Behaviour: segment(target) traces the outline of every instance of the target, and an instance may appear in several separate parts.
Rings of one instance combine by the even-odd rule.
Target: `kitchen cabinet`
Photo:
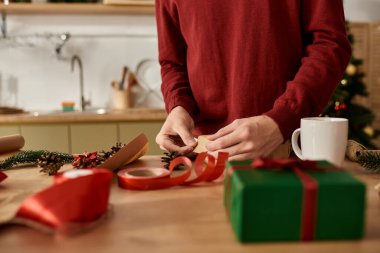
[[[126,143],[138,135],[138,134],[143,133],[148,137],[149,142],[149,146],[148,153],[146,154],[153,155],[159,155],[163,153],[162,151],[156,143],[155,140],[157,134],[160,130],[163,124],[163,121],[152,121],[148,122],[130,122],[120,123],[119,126],[120,136],[120,140],[122,143]]]
[[[110,112],[104,115],[90,114],[53,114],[34,116],[31,114],[0,115],[0,136],[2,136],[21,133],[24,137],[26,142],[24,149],[39,150],[41,149],[53,151],[58,151],[70,153],[78,153],[108,150],[118,142],[127,143],[139,134],[144,133],[148,138],[150,147],[148,154],[159,155],[163,153],[155,143],[155,138],[162,126],[166,118],[166,112],[161,109],[134,108],[124,112]]]
[[[155,138],[161,127],[164,121],[159,120],[153,121],[110,122],[92,123],[46,123],[32,124],[6,125],[0,127],[0,136],[16,134],[22,134],[25,139],[25,143],[24,150],[43,150],[56,151],[68,153],[82,153],[86,151],[91,152],[95,151],[108,150],[118,142],[127,143],[139,134],[143,133],[148,137],[149,143],[149,147],[148,154],[153,155],[160,155],[163,153],[155,142]]]
[[[118,142],[118,125],[115,123],[85,123],[81,124],[70,124],[70,145],[71,153],[82,153],[86,151],[91,152],[95,151],[108,150]]]
[[[18,134],[20,133],[20,127],[17,125],[8,125],[4,126],[0,126],[0,136],[4,136]]]
[[[21,135],[23,135],[25,139],[25,143],[24,150],[42,150],[56,151],[68,153],[70,152],[69,143],[69,126],[64,124],[32,124],[30,125],[20,125],[20,131]]]

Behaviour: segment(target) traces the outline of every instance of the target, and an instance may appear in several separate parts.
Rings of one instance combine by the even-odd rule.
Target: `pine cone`
[[[100,164],[101,162],[99,158],[98,157],[97,152],[84,152],[83,154],[74,156],[74,161],[72,164],[72,166],[78,169],[89,168],[93,168]]]
[[[366,150],[362,152],[358,158],[358,163],[367,170],[373,172],[377,173],[380,172],[380,150]]]
[[[348,140],[346,151],[346,155],[351,161],[356,162],[358,161],[358,159],[363,152],[367,150],[363,145],[353,140]]]
[[[163,167],[167,169],[169,169],[169,164],[170,166],[171,161],[180,156],[181,155],[177,152],[164,152],[164,155],[166,156],[161,157],[161,161],[164,165]],[[175,167],[174,170],[180,169],[180,165],[179,165]]]
[[[37,163],[38,167],[43,168],[39,171],[41,172],[49,174],[47,175],[52,175],[56,174],[59,170],[64,164],[64,162],[62,158],[55,152],[49,152],[47,151],[43,153],[39,159],[37,159]]]

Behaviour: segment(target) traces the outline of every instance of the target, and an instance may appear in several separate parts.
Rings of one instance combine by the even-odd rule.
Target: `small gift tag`
[[[206,145],[209,141],[205,135],[200,135],[198,138],[198,143],[196,147],[193,152],[198,153],[204,152],[208,152],[207,147],[206,149]]]

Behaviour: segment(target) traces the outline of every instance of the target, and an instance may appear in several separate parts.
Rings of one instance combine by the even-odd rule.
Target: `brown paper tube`
[[[25,142],[24,137],[18,134],[14,135],[7,136],[1,137],[0,138],[0,154],[2,153],[6,153],[19,150],[24,146]]]

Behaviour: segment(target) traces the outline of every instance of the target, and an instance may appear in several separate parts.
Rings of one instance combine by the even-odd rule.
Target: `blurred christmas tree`
[[[349,122],[349,139],[353,139],[367,147],[373,149],[378,149],[372,141],[380,135],[380,130],[372,128],[372,124],[375,118],[374,112],[364,106],[357,103],[354,100],[356,96],[366,97],[369,96],[362,78],[366,75],[361,71],[362,60],[352,56],[351,60],[347,68],[344,76],[336,90],[332,96],[327,106],[321,116],[338,117],[348,118]],[[347,23],[348,38],[352,46],[355,41],[353,36],[350,31]]]

